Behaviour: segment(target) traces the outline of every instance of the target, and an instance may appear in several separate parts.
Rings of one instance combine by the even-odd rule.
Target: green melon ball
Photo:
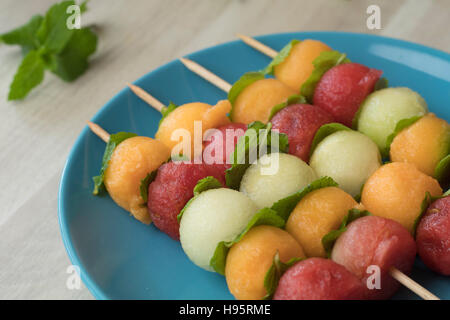
[[[202,268],[209,271],[214,271],[210,266],[210,261],[213,256],[218,243],[222,241],[232,241],[243,231],[251,219],[257,211],[256,205],[246,195],[234,190],[221,188],[219,189],[213,189],[203,192],[192,200],[184,212],[180,224],[180,241],[183,249],[186,254],[193,263]]]
[[[372,173],[381,166],[381,156],[377,145],[368,137],[356,131],[338,131],[330,135],[320,142],[314,150],[310,160],[310,165],[316,172],[320,176],[328,176],[334,179],[338,183],[340,188],[353,196],[360,194],[362,186]]]
[[[295,156],[283,153],[274,153],[265,155],[247,169],[241,181],[240,190],[256,203],[259,209],[272,206],[277,201],[299,191],[312,182],[317,179],[317,175],[311,167],[303,161]]]
[[[422,115],[426,114],[428,110],[425,100],[416,92],[404,87],[399,87],[395,88],[387,88],[376,91],[369,95],[361,105],[357,122],[357,130],[370,137],[378,146],[383,152],[386,148],[386,141],[388,137],[394,130],[397,124],[400,120]]]

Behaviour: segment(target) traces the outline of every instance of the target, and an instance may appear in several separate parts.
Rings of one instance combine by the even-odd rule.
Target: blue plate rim
[[[82,142],[85,136],[89,131],[87,127],[84,127],[78,136],[70,151],[62,171],[58,194],[58,222],[63,243],[71,263],[79,268],[81,279],[91,293],[96,299],[103,300],[111,299],[99,287],[95,281],[84,268],[71,242],[71,237],[64,212],[65,186],[67,178],[66,173],[72,162],[74,153]],[[313,31],[290,32],[286,32],[260,35],[253,37],[261,41],[268,38],[279,36],[286,36],[301,37],[306,34],[309,37],[313,37],[318,34],[330,34],[355,37],[369,37],[402,44],[406,45],[410,47],[427,51],[432,54],[444,57],[450,61],[450,53],[428,46],[396,38],[364,33],[335,31],[323,31],[325,30]],[[92,118],[91,121],[96,122],[103,114],[107,112],[108,106],[113,103],[120,95],[130,90],[126,87],[124,87],[99,109]],[[155,73],[167,68],[176,63],[182,63],[177,59],[165,63],[161,66],[146,73],[132,83],[138,83],[146,77],[148,77]],[[210,50],[228,46],[241,41],[239,38],[235,40],[207,47],[187,55],[187,57],[206,52]],[[250,47],[249,50],[255,50]]]

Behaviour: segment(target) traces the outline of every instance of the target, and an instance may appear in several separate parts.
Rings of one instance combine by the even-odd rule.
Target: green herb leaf
[[[49,66],[50,70],[61,78],[66,81],[73,81],[86,71],[88,67],[88,57],[96,51],[97,43],[97,36],[89,28],[75,29],[73,34],[64,49],[57,55],[51,55],[49,58]]]
[[[285,221],[287,221],[291,213],[299,202],[309,193],[316,190],[327,187],[337,187],[338,185],[332,178],[328,177],[322,177],[319,179],[314,181],[307,186],[301,190],[285,198],[279,200],[272,205],[271,209],[275,210],[281,218]]]
[[[426,212],[430,204],[435,200],[439,198],[440,197],[436,198],[432,197],[430,193],[427,191],[423,200],[421,204],[421,208],[420,213],[416,218],[413,225],[413,236],[415,237],[417,227],[420,222],[421,219]]]
[[[435,169],[434,176],[441,184],[448,184],[448,183],[450,179],[450,154],[449,154],[439,161]]]
[[[396,136],[404,129],[410,126],[422,118],[424,116],[413,116],[413,117],[405,119],[400,120],[396,125],[394,132],[389,135],[386,140],[386,149],[382,150],[381,151],[382,155],[384,158],[389,156],[390,148],[391,145]]]
[[[362,217],[372,215],[366,210],[362,211],[354,208],[355,209],[350,209],[348,213],[344,218],[340,226],[337,230],[332,230],[322,238],[322,244],[324,248],[328,258],[330,258],[331,254],[334,244],[341,234],[342,234],[347,230],[347,226],[352,222],[357,219]]]
[[[213,256],[210,261],[210,265],[214,270],[220,274],[224,275],[225,272],[226,258],[229,250],[234,244],[239,242],[251,228],[260,225],[268,225],[280,228],[284,227],[285,222],[277,213],[277,212],[269,208],[263,208],[255,214],[249,222],[246,227],[234,240],[226,242],[224,241],[220,242],[217,246]]]
[[[94,183],[94,189],[93,194],[97,196],[104,185],[104,175],[107,168],[112,155],[115,149],[120,143],[129,138],[137,136],[137,135],[133,133],[123,132],[118,132],[118,133],[110,135],[110,138],[106,146],[102,161],[102,165],[101,167],[99,176],[93,177]]]
[[[146,206],[148,201],[148,190],[150,183],[152,183],[155,179],[157,175],[157,171],[159,171],[157,169],[152,172],[147,174],[147,176],[143,179],[141,180],[140,187],[140,194],[143,200],[144,200],[143,205],[144,206]]]
[[[8,96],[8,100],[16,100],[24,98],[32,89],[42,82],[44,75],[44,71],[45,65],[40,55],[36,50],[32,50],[27,53],[17,71],[11,84],[10,89]]]
[[[269,152],[280,152],[287,153],[289,148],[288,139],[285,134],[274,132],[271,129],[272,125],[270,122],[266,125],[258,121],[249,124],[244,136],[240,137],[230,158],[232,166],[228,169],[226,171],[225,177],[227,186],[238,191],[243,176],[248,167],[258,158]],[[275,140],[276,141],[272,141],[272,135]]]
[[[25,54],[31,50],[35,50],[39,48],[40,44],[37,38],[36,39],[36,34],[44,18],[40,15],[34,15],[27,24],[1,35],[0,36],[0,40],[4,43],[10,45],[18,45],[22,47],[22,52]]]
[[[330,123],[328,124],[322,125],[316,133],[313,139],[310,150],[310,156],[312,155],[315,149],[321,141],[322,141],[327,137],[332,134],[339,131],[351,131],[351,129],[346,126],[339,123]]]
[[[208,190],[221,188],[223,187],[221,183],[215,178],[211,176],[207,177],[199,180],[193,190],[194,195],[186,204],[177,216],[177,221],[180,222],[183,215],[185,211],[189,206],[194,199],[201,193]]]
[[[228,99],[233,107],[235,101],[241,92],[250,85],[259,80],[265,79],[264,78],[264,74],[260,72],[248,72],[241,76],[241,78],[233,84],[228,94]],[[233,110],[231,110],[230,113],[230,118],[232,121],[232,114]]]
[[[300,91],[311,104],[313,100],[314,91],[317,85],[324,73],[333,67],[345,63],[349,63],[350,61],[346,56],[346,54],[335,51],[324,51],[313,61],[314,69],[312,73],[309,78],[305,81],[301,87]]]
[[[307,102],[304,96],[300,95],[291,95],[287,100],[287,101],[277,105],[272,108],[270,113],[269,120],[270,121],[276,113],[277,113],[286,107],[295,104],[303,104],[307,103]]]
[[[289,55],[293,47],[300,42],[302,41],[298,40],[295,40],[295,39],[291,41],[281,50],[279,52],[266,68],[262,71],[265,75],[269,74],[273,75],[275,67],[283,62]]]
[[[388,82],[387,78],[382,77],[384,78],[377,79],[379,80],[375,83],[374,90],[375,91],[377,91],[388,87]]]
[[[275,292],[278,286],[279,281],[281,277],[289,268],[295,264],[300,261],[305,260],[305,258],[294,258],[290,259],[287,263],[284,263],[280,260],[278,250],[273,258],[273,262],[271,266],[267,272],[264,279],[264,286],[266,290],[266,295],[262,300],[270,300]]]
[[[178,107],[178,105],[177,105],[172,102],[170,102],[169,105],[161,109],[161,113],[162,117],[160,120],[159,125],[160,127],[161,124],[168,115]]]
[[[445,197],[450,195],[450,189],[448,190],[444,193],[442,197]]]
[[[43,49],[45,53],[57,54],[61,52],[69,41],[74,31],[74,30],[67,28],[66,22],[68,17],[67,10],[68,7],[75,4],[75,1],[63,1],[52,5],[47,12],[37,33],[37,37],[43,45]]]

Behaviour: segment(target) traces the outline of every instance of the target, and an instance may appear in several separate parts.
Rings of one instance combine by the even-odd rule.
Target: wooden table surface
[[[98,26],[99,46],[87,73],[71,84],[64,83],[51,74],[46,74],[44,82],[24,100],[19,102],[6,102],[9,85],[22,58],[17,47],[0,46],[0,280],[0,299],[92,299],[91,293],[83,286],[78,290],[69,290],[66,286],[68,275],[66,271],[70,263],[62,244],[57,217],[57,192],[63,166],[73,143],[89,119],[116,93],[124,87],[125,82],[131,82],[158,66],[196,50],[235,39],[235,33],[254,35],[291,31],[320,30],[350,31],[376,34],[399,38],[450,51],[450,36],[449,30],[450,1],[444,0],[384,0],[354,1],[346,0],[161,0],[94,0],[89,2],[89,10],[82,18],[82,25],[94,24]],[[54,0],[1,0],[0,5],[0,34],[26,22],[33,14],[44,13]],[[366,9],[371,3],[381,7],[381,30],[368,30],[366,26]]]

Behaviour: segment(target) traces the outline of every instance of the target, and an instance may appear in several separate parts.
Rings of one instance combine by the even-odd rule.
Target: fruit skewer
[[[392,268],[389,272],[390,275],[409,289],[424,299],[438,299],[437,297],[424,288],[419,285],[405,274],[396,268]],[[221,89],[227,93],[230,92],[216,83],[218,77],[222,83],[228,83],[213,73],[197,63],[191,60],[185,58],[181,58],[180,61],[190,70],[211,83]]]

